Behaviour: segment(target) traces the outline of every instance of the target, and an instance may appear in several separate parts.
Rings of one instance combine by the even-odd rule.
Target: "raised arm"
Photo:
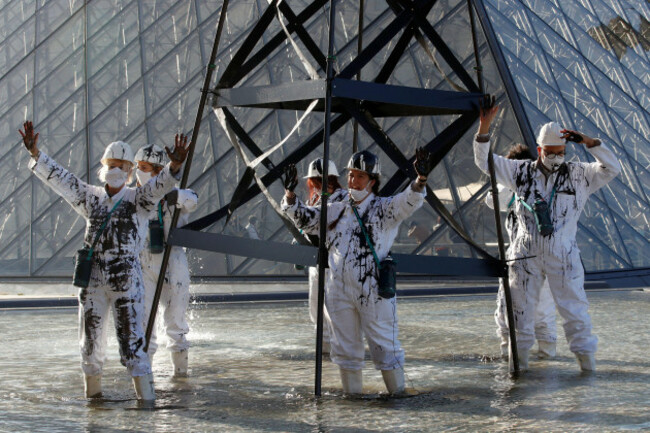
[[[495,104],[495,100],[494,96],[486,95],[480,100],[480,119],[479,128],[473,143],[474,157],[475,163],[479,169],[489,176],[489,170],[488,163],[490,144],[490,127],[492,122],[499,110],[499,106]],[[512,160],[508,159],[495,154],[493,156],[496,180],[500,184],[514,191],[516,190],[515,179],[515,172],[522,161]]]
[[[74,210],[82,215],[87,216],[86,199],[89,185],[61,166],[55,161],[43,152],[39,150],[37,145],[39,134],[34,132],[32,121],[26,121],[23,126],[24,130],[19,130],[25,146],[32,158],[29,164],[29,168],[33,171],[35,175],[45,183],[72,206]]]
[[[147,211],[151,211],[163,197],[167,193],[174,189],[176,181],[180,178],[180,169],[187,156],[189,146],[187,136],[178,133],[175,137],[175,145],[173,150],[165,146],[170,161],[155,179],[138,188],[137,193],[137,204]]]
[[[584,144],[588,151],[597,161],[587,165],[585,175],[588,181],[590,194],[596,191],[616,177],[621,171],[621,165],[613,152],[598,139],[595,139],[576,131],[564,129],[562,130],[563,138],[576,143]]]
[[[285,190],[285,194],[281,203],[281,208],[283,212],[292,219],[297,228],[302,230],[310,234],[317,234],[320,226],[320,206],[312,207],[306,206],[299,200],[298,200],[294,191],[298,183],[298,179],[297,170],[294,164],[290,164],[285,170],[282,179]]]

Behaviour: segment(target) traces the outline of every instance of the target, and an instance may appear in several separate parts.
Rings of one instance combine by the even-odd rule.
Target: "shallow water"
[[[406,352],[407,387],[410,397],[386,398],[381,375],[368,360],[364,373],[364,398],[342,398],[337,368],[327,360],[323,364],[323,397],[314,398],[313,328],[309,323],[306,303],[195,305],[191,311],[191,378],[184,380],[171,379],[169,354],[161,347],[153,360],[158,399],[153,408],[139,408],[129,377],[119,362],[115,338],[111,336],[103,382],[105,399],[94,401],[83,399],[83,384],[79,363],[76,310],[0,311],[3,353],[0,357],[0,431],[110,431],[347,432],[498,431],[593,431],[650,430],[650,364],[648,346],[650,323],[650,292],[588,292],[594,328],[600,339],[596,374],[581,373],[563,338],[559,338],[557,359],[541,361],[531,357],[530,370],[517,379],[509,377],[506,363],[497,358],[500,343],[493,329],[493,297],[474,296],[399,300],[400,336]]]

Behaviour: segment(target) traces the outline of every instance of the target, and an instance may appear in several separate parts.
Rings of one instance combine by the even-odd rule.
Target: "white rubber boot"
[[[391,394],[396,394],[404,392],[405,387],[404,370],[401,368],[391,370],[381,370],[382,375],[388,391]]]
[[[528,370],[529,350],[519,349],[518,347],[517,353],[518,351],[519,370],[523,372]],[[509,366],[510,372],[514,372],[514,363],[512,362],[513,358],[511,352],[509,355]]]
[[[594,354],[576,354],[577,361],[582,371],[594,371],[596,370]]]
[[[173,376],[177,378],[181,378],[188,377],[188,350],[183,350],[178,352],[171,352],[171,356],[174,372]]]
[[[556,343],[552,342],[539,340],[538,343],[538,358],[543,359],[548,359],[556,357]]]
[[[101,381],[101,374],[92,376],[86,375],[85,378],[85,394],[86,398],[98,398],[102,396]]]
[[[143,376],[135,376],[132,378],[133,380],[135,390],[138,400],[149,401],[154,401],[156,397],[155,396],[153,373],[148,374]]]
[[[362,370],[352,370],[340,368],[340,374],[343,390],[347,394],[362,394]]]

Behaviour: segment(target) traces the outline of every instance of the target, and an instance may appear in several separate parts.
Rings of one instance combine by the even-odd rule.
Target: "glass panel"
[[[170,69],[173,71],[182,70],[188,66],[187,52],[189,47],[198,52],[198,41],[187,41],[188,36],[196,29],[196,18],[193,6],[195,2],[169,2],[177,4],[174,8],[165,12],[164,16],[158,17],[154,24],[145,31],[142,35],[144,62],[146,70],[150,69],[171,51],[175,50],[180,53],[180,64]],[[153,3],[143,3],[143,17],[153,17],[161,12],[160,1]],[[146,26],[147,18],[142,21]],[[153,6],[154,10],[148,11]]]
[[[102,21],[100,26],[92,32],[87,44],[88,58],[88,74],[93,76],[103,69],[105,65],[118,59],[124,59],[138,57],[138,63],[131,66],[131,73],[141,74],[140,67],[140,48],[138,42],[138,10],[136,2],[129,2],[121,11],[119,15],[110,20]],[[92,10],[97,6],[102,11],[106,8],[100,4],[96,6],[96,2],[91,2],[88,7]],[[113,70],[114,76],[121,76],[117,71]],[[92,13],[89,13],[89,21],[91,21]],[[118,9],[114,8],[110,10],[116,11]],[[89,28],[93,26],[89,22]],[[132,78],[131,82],[136,81]]]
[[[616,258],[607,247],[602,245],[597,237],[586,231],[579,228],[577,235],[577,242],[581,252],[581,257],[585,271],[589,272],[613,270],[619,270],[627,268],[628,266]]]
[[[34,54],[27,57],[6,75],[0,79],[0,100],[7,101],[5,104],[0,104],[0,114],[4,116],[7,111],[11,110],[18,101],[30,92],[33,86],[34,74]],[[31,100],[28,111],[32,113]]]
[[[64,268],[58,271],[71,275],[74,252],[83,246],[83,237],[76,235],[85,229],[85,220],[66,202],[61,200],[54,206],[50,208],[40,217],[35,219],[32,224],[32,240],[34,247],[32,253],[32,269],[36,269],[47,263],[52,256],[56,260],[65,264]],[[64,252],[60,249],[64,247],[68,247]],[[76,241],[73,246],[71,240]]]
[[[187,110],[197,106],[200,95],[199,90],[202,85],[204,77],[200,74],[202,66],[197,35],[193,36],[184,44],[177,47],[177,51],[164,58],[156,67],[145,76],[149,111],[153,113],[164,106],[174,105],[176,107],[163,107],[167,109],[178,109],[178,117],[187,117]],[[193,97],[188,100],[189,95]],[[188,86],[189,81],[193,82]]]
[[[35,43],[35,18],[30,18],[25,22],[7,17],[10,11],[3,9],[0,13],[0,22],[4,22],[7,26],[0,26],[2,35],[0,39],[0,68],[0,77],[4,76],[7,72],[17,64],[29,53],[34,49]],[[7,28],[13,27],[10,23],[17,23],[21,23],[20,27],[7,33]]]
[[[67,121],[72,125],[72,129],[79,131],[84,127],[86,120],[83,57],[83,52],[79,51],[60,66],[56,69],[35,87],[34,92],[36,110],[34,120],[37,124],[50,115],[61,116],[66,107],[72,102],[74,106],[72,113],[65,113],[71,116]]]
[[[38,0],[37,22],[38,42],[39,44],[55,31],[79,10],[84,4],[84,0],[53,1]],[[83,15],[81,12],[76,17]]]
[[[44,42],[37,47],[36,54],[36,82],[40,81],[53,72],[53,70],[78,50],[82,53],[84,40],[83,31],[84,29],[83,14],[77,14],[67,22]],[[50,2],[47,4],[56,4],[60,2]]]

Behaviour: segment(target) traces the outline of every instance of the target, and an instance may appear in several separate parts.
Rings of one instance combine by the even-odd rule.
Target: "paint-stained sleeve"
[[[41,151],[37,161],[30,157],[29,167],[39,179],[45,183],[56,193],[66,200],[73,208],[78,213],[83,216],[88,216],[87,204],[87,195],[88,191],[91,186],[61,166],[57,162]]]
[[[297,228],[309,234],[316,234],[319,230],[320,224],[320,206],[307,206],[296,197],[295,203],[291,205],[287,202],[286,195],[281,202],[281,209],[294,223]]]
[[[169,164],[167,164],[161,172],[153,179],[136,189],[136,203],[139,209],[148,213],[154,210],[160,200],[169,192],[174,189],[176,182],[178,178],[171,173]],[[177,174],[180,178],[180,170]]]
[[[193,190],[189,189],[178,189],[178,197],[177,201],[176,206],[180,208],[182,213],[191,213],[197,208],[198,204],[198,195]]]
[[[498,198],[500,211],[505,212],[508,208],[508,206],[513,197],[514,192],[500,184],[497,184]],[[491,188],[487,193],[485,201],[487,206],[491,209],[494,209],[493,204],[493,200]]]
[[[382,199],[382,205],[384,208],[384,220],[390,226],[395,226],[410,216],[418,209],[422,206],[426,192],[427,191],[417,192],[410,186],[400,193],[394,196]]]
[[[498,155],[494,154],[494,163],[496,182],[513,191],[517,190],[515,181],[517,168],[520,166],[522,161],[509,159],[503,157]],[[485,142],[481,142],[474,140],[473,145],[475,163],[479,169],[489,176],[488,157],[490,146],[490,141]]]
[[[590,194],[596,191],[605,185],[617,176],[621,171],[621,165],[615,155],[604,143],[600,145],[586,150],[597,160],[593,163],[587,164],[585,173],[589,186],[589,192]]]

